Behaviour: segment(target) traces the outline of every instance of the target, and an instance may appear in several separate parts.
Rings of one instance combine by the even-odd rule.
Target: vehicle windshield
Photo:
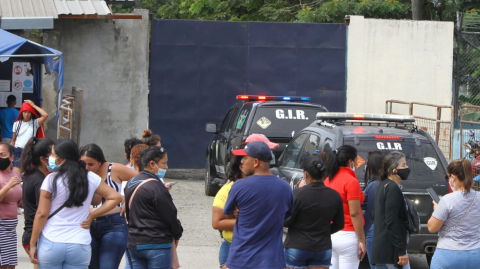
[[[428,180],[444,180],[446,175],[442,163],[435,150],[433,144],[425,140],[421,140],[421,145],[417,146],[413,138],[405,138],[401,140],[387,140],[366,138],[360,139],[360,144],[355,144],[353,138],[345,138],[344,144],[353,146],[357,149],[359,157],[357,160],[356,174],[360,183],[365,183],[365,173],[367,156],[370,151],[384,151],[386,155],[389,151],[397,150],[405,154],[407,158],[407,164],[411,170],[408,180],[415,180],[419,181]]]
[[[316,118],[316,112],[325,112],[325,109],[318,108],[295,106],[286,107],[284,106],[265,106],[257,108],[251,127],[250,133],[260,133],[264,134],[268,137],[292,137],[304,128],[310,125]]]

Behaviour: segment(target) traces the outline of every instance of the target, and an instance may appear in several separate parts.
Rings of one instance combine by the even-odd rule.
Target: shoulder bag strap
[[[48,216],[47,220],[53,217],[54,216],[66,206],[67,201],[64,201],[66,202],[55,211],[51,214]]]
[[[157,179],[152,178],[148,178],[150,179],[147,179],[142,182],[137,186],[132,194],[132,196],[130,198],[129,205],[128,205],[131,210],[131,205],[134,197],[138,189],[144,184],[150,181],[155,180]]]
[[[477,192],[475,190],[475,195],[471,205],[470,206],[467,211],[462,218],[456,225],[452,227],[448,230],[442,235],[438,238],[442,238],[447,234],[454,229],[460,224],[462,223],[462,222],[468,214],[475,202],[477,196]]]

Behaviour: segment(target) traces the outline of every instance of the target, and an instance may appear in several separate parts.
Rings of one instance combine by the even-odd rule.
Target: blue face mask
[[[47,168],[48,171],[50,172],[54,172],[59,170],[60,166],[61,165],[56,165],[55,160],[56,162],[56,158],[50,156],[48,159],[48,164],[49,164]]]
[[[156,175],[157,177],[162,178],[165,176],[167,170],[163,169],[160,169],[157,164],[158,171]]]

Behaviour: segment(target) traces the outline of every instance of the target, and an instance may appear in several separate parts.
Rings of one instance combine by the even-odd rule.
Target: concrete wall
[[[84,93],[80,146],[90,143],[95,143],[102,147],[108,161],[125,162],[123,141],[127,138],[134,136],[140,137],[148,122],[148,95],[149,21],[148,10],[136,10],[135,13],[144,15],[142,20],[107,20],[73,19],[55,20],[55,30],[44,32],[44,45],[63,51],[65,59],[65,68],[64,93],[70,93],[73,86],[83,89]],[[54,83],[46,83],[43,90],[44,106],[50,111],[56,108],[56,93],[53,87]],[[56,137],[56,120],[50,120],[47,136]]]
[[[364,16],[351,16],[347,37],[348,52],[347,59],[347,112],[385,113],[385,101],[389,99],[400,100],[410,102],[414,101],[442,105],[452,105],[453,34],[455,30],[452,22],[364,19]],[[415,114],[421,114],[428,117],[434,117],[436,110],[425,108],[415,111]],[[408,106],[399,106],[393,110],[399,113],[408,113]]]

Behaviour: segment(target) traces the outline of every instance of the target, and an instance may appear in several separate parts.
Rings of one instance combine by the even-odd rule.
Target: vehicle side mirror
[[[213,123],[207,123],[205,127],[206,132],[209,133],[216,134],[218,133],[217,124]]]

